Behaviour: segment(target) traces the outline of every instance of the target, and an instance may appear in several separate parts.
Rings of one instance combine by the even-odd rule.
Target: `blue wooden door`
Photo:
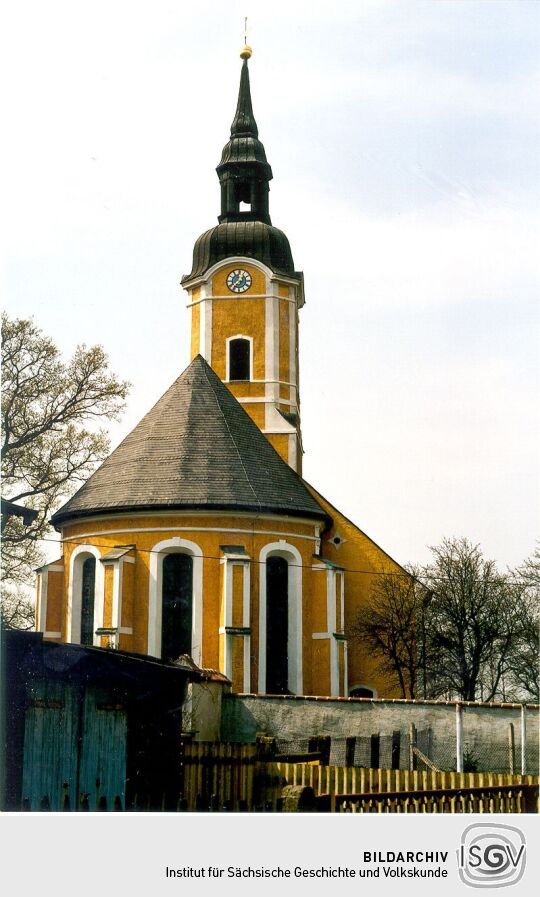
[[[116,796],[120,799],[122,810],[125,807],[126,757],[126,745],[127,727],[125,706],[115,701],[111,694],[97,688],[91,688],[86,691],[83,712],[81,749],[79,775],[79,793],[88,795],[88,804],[91,811],[99,809],[100,798],[106,798],[107,811],[113,810]]]
[[[21,796],[25,810],[41,810],[43,800],[47,800],[51,810],[61,810],[63,804],[64,782],[72,799],[76,793],[77,781],[77,756],[78,712],[77,689],[58,682],[41,682],[29,687],[25,723],[22,788]]]

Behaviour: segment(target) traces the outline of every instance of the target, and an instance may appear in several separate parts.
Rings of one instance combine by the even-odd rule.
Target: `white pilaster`
[[[246,561],[243,566],[243,626],[250,629],[250,574],[251,570],[250,561]],[[243,689],[245,693],[251,692],[251,652],[250,654],[251,638],[250,634],[244,637],[244,666]]]
[[[38,575],[40,580],[40,586],[38,612],[38,617],[36,621],[37,627],[36,625],[37,631],[45,633],[46,629],[47,609],[48,576],[48,575],[48,570],[45,566]]]
[[[232,649],[231,640],[232,636],[227,631],[227,627],[232,627],[233,611],[232,607],[233,597],[233,564],[226,558],[224,562],[225,567],[223,581],[223,595],[224,615],[223,620],[225,629],[224,642],[224,674],[232,681]]]
[[[200,353],[205,359],[210,366],[212,363],[212,299],[207,293],[207,286],[203,284],[201,287],[201,301],[199,306],[200,310],[200,320],[199,324],[200,328]]]
[[[119,643],[119,637],[121,626],[122,604],[123,559],[120,558],[113,563],[113,579],[112,602],[112,627],[116,629],[115,642],[117,648]]]
[[[298,405],[297,358],[297,308],[296,303],[289,305],[289,380],[291,384],[290,391],[290,399],[293,405]]]
[[[327,569],[327,606],[328,630],[330,634],[330,688],[331,696],[339,696],[339,655],[338,644],[334,634],[336,630],[336,575],[334,569]]]
[[[265,427],[272,426],[272,420],[268,413],[272,410],[268,403],[278,404],[279,398],[279,310],[278,283],[271,281],[271,294],[266,297],[265,302],[265,381],[265,395],[267,402],[265,420]]]

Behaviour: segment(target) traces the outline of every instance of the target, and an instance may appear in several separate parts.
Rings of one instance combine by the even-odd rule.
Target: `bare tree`
[[[540,543],[538,543],[535,548],[531,556],[526,559],[521,566],[516,569],[515,574],[525,585],[536,593],[540,592]]]
[[[2,555],[4,580],[9,585],[29,584],[32,580],[32,570],[43,561],[39,543],[47,534],[49,517],[58,506],[93,470],[108,453],[109,441],[105,431],[94,426],[97,421],[116,419],[123,407],[129,384],[120,381],[109,371],[107,357],[101,347],[78,346],[71,360],[63,362],[57,347],[31,320],[11,319],[2,315],[2,360],[3,393],[2,398],[2,469],[4,497],[37,510],[37,519],[27,527],[19,516],[2,516]]]
[[[511,697],[517,700],[531,699],[538,702],[540,698],[539,667],[540,625],[540,546],[537,545],[532,555],[513,573],[521,588],[522,596],[517,609],[521,630],[519,642],[511,654],[509,662],[509,685],[512,690]]]
[[[418,673],[418,647],[417,642],[418,624],[423,612],[425,592],[417,583],[412,570],[403,574],[381,574],[376,576],[367,602],[359,611],[348,633],[349,639],[360,642],[377,662],[378,671],[382,674],[397,679],[403,698],[415,698]]]
[[[434,698],[451,693],[465,700],[492,700],[500,694],[501,685],[510,669],[511,658],[520,643],[522,631],[521,616],[524,594],[523,587],[498,571],[494,562],[483,558],[480,548],[467,539],[446,539],[438,546],[431,547],[433,562],[422,570],[422,581],[433,594],[427,616],[428,640],[426,661],[429,671],[429,691]]]
[[[525,563],[518,574],[501,574],[493,561],[484,559],[480,548],[467,539],[446,539],[438,546],[432,547],[433,562],[422,569],[409,568],[410,576],[386,574],[376,577],[367,602],[358,613],[348,634],[350,639],[356,639],[371,653],[381,674],[397,679],[403,697],[458,697],[464,700],[520,700],[538,697],[538,639],[540,562],[537,553]]]

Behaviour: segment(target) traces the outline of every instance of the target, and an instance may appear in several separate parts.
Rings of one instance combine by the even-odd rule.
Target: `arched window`
[[[150,567],[148,605],[148,632],[147,653],[151,656],[165,659],[167,655],[173,654],[175,659],[187,645],[188,652],[198,666],[203,665],[202,649],[203,585],[203,561],[201,548],[194,542],[177,537],[173,537],[154,544],[150,554]],[[174,585],[175,575],[171,570],[175,564],[190,570],[190,575],[185,574],[184,587],[181,586],[182,575],[177,576],[180,581],[180,597],[188,601],[187,610],[191,620],[191,632],[189,644],[186,635],[184,645],[176,643],[166,646],[162,636],[170,631],[178,632],[173,618],[166,619],[170,612],[174,614],[174,608],[166,608],[170,603],[175,604],[174,596],[171,592],[170,575]],[[164,573],[169,568],[167,576],[168,582],[164,589]],[[182,628],[186,632],[187,622]],[[182,559],[174,561],[173,557]]]
[[[183,553],[170,553],[163,559],[162,586],[162,613],[161,654],[163,660],[170,661],[175,660],[182,654],[192,654],[193,594],[193,560],[191,555]]]
[[[237,338],[229,340],[229,364],[228,379],[231,381],[250,381],[250,370],[251,362],[250,358],[251,350],[251,340],[243,338]]]
[[[349,692],[349,697],[358,698],[374,698],[375,694],[373,690],[367,687],[363,686],[356,686],[351,688]]]
[[[288,569],[288,565],[285,558],[278,556],[270,556],[266,562],[266,694],[280,694],[289,693],[289,658],[288,654],[289,628]]]
[[[81,602],[81,620],[80,643],[84,646],[92,646],[94,639],[94,620],[95,596],[96,559],[93,557],[87,557],[84,561],[82,565]]]
[[[258,689],[259,693],[303,694],[302,637],[302,556],[297,548],[284,540],[264,545],[259,556],[259,643],[258,666]]]
[[[104,599],[104,567],[100,561],[100,551],[92,545],[79,545],[72,552],[69,565],[69,576],[67,602],[67,638],[70,643],[88,646],[99,644],[100,640],[95,634],[97,628],[103,625]]]

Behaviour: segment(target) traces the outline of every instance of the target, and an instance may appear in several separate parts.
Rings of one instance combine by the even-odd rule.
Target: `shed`
[[[199,681],[202,674],[193,664],[180,659],[173,664],[122,651],[44,641],[41,633],[6,631],[2,635],[3,710],[2,745],[4,755],[2,808],[8,810],[72,809],[119,809],[144,798],[145,808],[162,808],[162,793],[173,790],[179,775],[179,751],[181,739],[182,713],[188,681]]]

